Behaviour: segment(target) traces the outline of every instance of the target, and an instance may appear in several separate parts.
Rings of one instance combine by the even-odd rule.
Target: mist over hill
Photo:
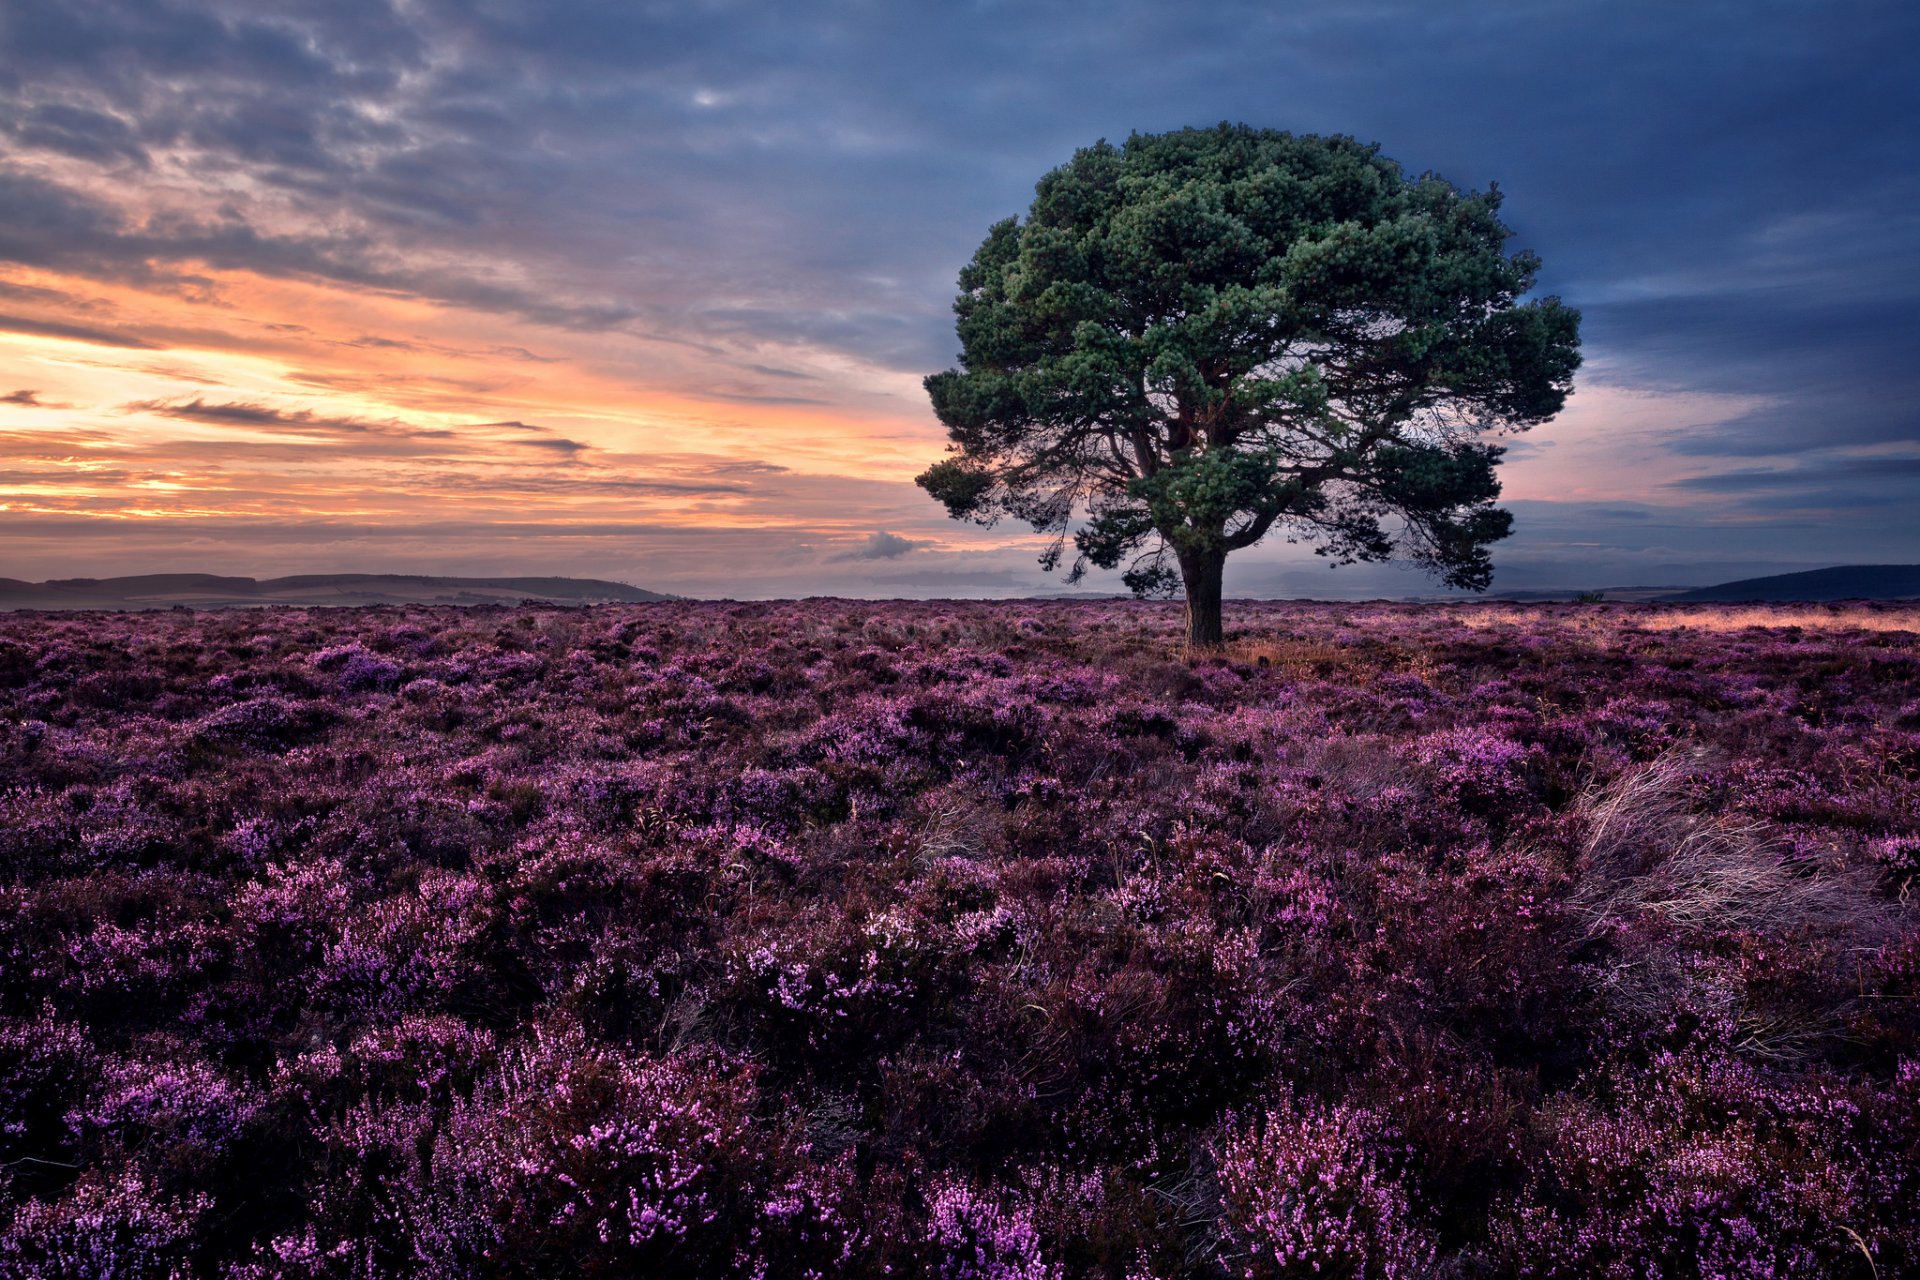
[[[36,583],[0,578],[0,609],[77,610],[130,610],[181,607],[200,609],[278,605],[301,606],[361,606],[387,604],[515,604],[525,601],[572,604],[657,602],[677,598],[611,581],[557,577],[457,577],[391,574],[302,575],[267,579],[184,573],[52,580]]]

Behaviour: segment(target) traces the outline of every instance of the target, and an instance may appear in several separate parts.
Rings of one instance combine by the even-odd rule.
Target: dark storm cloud
[[[870,3],[636,5],[620,0],[296,4],[293,0],[13,0],[0,102],[11,160],[0,160],[0,261],[157,285],[207,265],[407,294],[579,331],[621,330],[671,341],[773,379],[786,376],[784,347],[811,348],[880,368],[924,373],[952,362],[952,279],[994,219],[1025,210],[1037,176],[1096,138],[1225,120],[1378,139],[1388,155],[1474,188],[1499,180],[1517,240],[1546,259],[1542,285],[1586,311],[1589,383],[1744,395],[1763,402],[1736,420],[1691,430],[1664,446],[1736,476],[1821,449],[1920,442],[1920,354],[1911,317],[1920,305],[1920,177],[1908,149],[1920,126],[1920,8],[1894,0],[1754,4],[1480,3],[886,5]],[[120,204],[119,192],[162,182],[204,184],[202,207],[166,214]],[[1689,486],[1699,500],[1735,500],[1752,482]],[[1841,494],[1885,477],[1840,471],[1826,483]],[[804,403],[771,387],[740,386],[738,398]],[[85,326],[90,341],[149,342]]]

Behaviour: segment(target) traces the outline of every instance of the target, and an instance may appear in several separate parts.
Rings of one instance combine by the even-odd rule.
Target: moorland
[[[1223,652],[1186,655],[1178,610],[1130,603],[810,603],[15,614],[0,618],[0,1275],[300,1277],[607,1276],[1877,1276],[1920,1270],[1920,606],[1233,604]]]

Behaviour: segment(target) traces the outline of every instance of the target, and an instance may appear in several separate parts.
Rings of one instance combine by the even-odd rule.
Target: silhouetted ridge
[[[638,603],[669,600],[675,597],[610,581],[543,576],[513,577],[458,577],[394,574],[298,575],[264,580],[204,574],[145,574],[102,579],[72,578],[35,583],[0,578],[0,609],[144,609],[176,607],[205,608],[271,605],[472,604],[536,602],[563,603]]]
[[[1826,601],[1850,599],[1895,599],[1920,598],[1920,565],[1855,565],[1740,580],[1678,593],[1664,598],[1676,602],[1750,602]]]

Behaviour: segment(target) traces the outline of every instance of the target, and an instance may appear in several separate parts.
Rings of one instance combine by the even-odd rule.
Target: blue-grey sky
[[[1702,582],[1834,563],[1920,560],[1920,6],[1899,3],[755,4],[558,0],[173,3],[7,0],[0,31],[0,575],[22,577],[193,569],[260,574],[321,569],[581,573],[699,594],[1006,594],[1055,589],[1024,530],[954,526],[909,481],[943,446],[918,379],[951,363],[954,277],[994,220],[1025,210],[1037,177],[1095,139],[1220,122],[1355,135],[1465,188],[1500,183],[1515,242],[1544,258],[1541,286],[1583,311],[1585,364],[1563,417],[1523,438],[1504,468],[1518,532],[1496,550],[1496,588]],[[1291,595],[1422,591],[1417,575],[1326,566],[1281,543],[1235,559],[1229,592]]]

